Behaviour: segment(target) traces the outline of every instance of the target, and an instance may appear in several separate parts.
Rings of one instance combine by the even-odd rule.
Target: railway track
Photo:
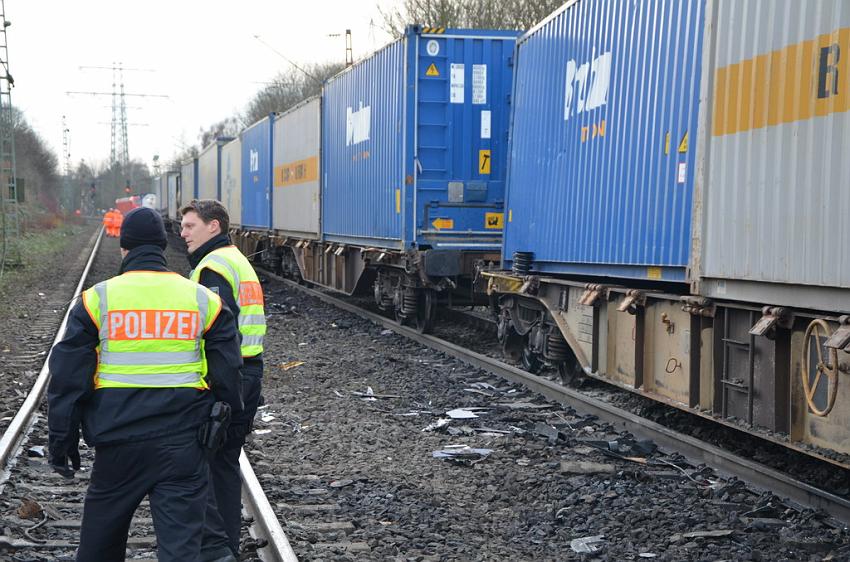
[[[311,295],[325,302],[392,330],[416,342],[454,357],[468,364],[520,384],[552,400],[587,414],[591,414],[621,430],[627,431],[639,438],[653,440],[660,448],[681,453],[693,464],[706,464],[725,474],[736,477],[758,489],[789,499],[789,505],[796,508],[805,507],[822,510],[845,524],[850,523],[850,500],[798,480],[782,472],[673,430],[585,394],[445,340],[400,325],[395,321],[324,292],[304,286],[268,272],[263,272],[288,286]],[[487,320],[473,316],[472,321],[486,328]],[[453,317],[470,316],[462,311],[452,311]]]
[[[37,358],[43,365],[28,395],[0,439],[0,466],[3,472],[0,482],[0,499],[8,505],[17,505],[13,517],[6,518],[0,538],[0,551],[14,551],[16,559],[35,560],[72,560],[77,546],[84,499],[94,452],[81,444],[82,470],[72,479],[65,479],[50,468],[47,457],[48,438],[44,397],[49,377],[47,348],[26,350],[33,357],[28,366]],[[253,522],[249,530],[258,548],[257,556],[264,561],[291,562],[297,559],[244,452],[240,458],[245,515]],[[137,560],[156,560],[156,543],[148,502],[144,501],[136,513],[130,528],[127,557]],[[49,297],[45,310],[53,311],[56,302],[64,302],[81,292],[103,241],[102,229],[91,245],[91,251],[82,274],[72,294]],[[52,342],[57,342],[65,331],[69,306]],[[47,328],[49,321],[36,321],[36,327]]]

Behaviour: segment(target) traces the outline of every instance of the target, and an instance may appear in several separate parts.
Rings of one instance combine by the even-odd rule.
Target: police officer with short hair
[[[137,506],[148,495],[157,541],[159,561],[199,561],[209,485],[207,451],[198,438],[201,432],[205,438],[225,421],[225,414],[211,421],[211,413],[226,413],[227,405],[236,416],[242,411],[240,379],[241,355],[233,314],[213,292],[167,269],[164,250],[168,242],[161,218],[151,209],[139,207],[126,215],[120,237],[123,259],[119,275],[89,288],[71,311],[65,336],[53,349],[50,358],[51,379],[48,389],[49,461],[56,471],[69,478],[80,468],[78,446],[80,423],[86,442],[95,449],[95,460],[85,501],[77,561],[124,561],[129,526]]]
[[[208,199],[192,201],[181,210],[181,234],[188,246],[190,264],[193,268],[191,279],[215,291],[233,311],[241,338],[241,352],[244,364],[242,370],[242,389],[245,408],[241,414],[234,416],[229,429],[227,440],[211,462],[211,479],[215,495],[207,515],[208,536],[204,540],[204,550],[214,547],[217,528],[222,523],[228,537],[230,547],[234,554],[238,554],[241,530],[241,484],[238,459],[260,401],[263,370],[263,339],[266,329],[263,292],[257,276],[249,261],[230,241],[228,236],[229,218],[227,210],[219,201]]]

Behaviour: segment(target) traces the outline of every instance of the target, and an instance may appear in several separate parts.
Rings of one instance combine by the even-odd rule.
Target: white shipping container
[[[216,141],[204,148],[198,157],[198,199],[219,199],[220,195],[220,143]]]
[[[698,151],[698,174],[694,204],[692,275],[699,284],[694,288],[710,297],[850,313],[850,222],[847,218],[850,207],[850,86],[850,3],[837,0],[810,2],[794,0],[719,0],[707,2]]]
[[[221,201],[227,209],[230,217],[231,226],[241,225],[242,194],[241,189],[241,140],[237,138],[221,148]]]
[[[321,124],[321,102],[318,96],[305,101],[278,117],[274,123],[273,136],[273,190],[273,229],[289,235],[318,240],[320,231],[320,172]]]
[[[180,176],[180,187],[177,200],[178,209],[183,207],[195,198],[195,191],[197,167],[197,158],[194,158],[182,164]]]
[[[162,188],[167,198],[167,214],[170,219],[174,220],[178,220],[178,211],[181,206],[178,196],[179,192],[178,187],[178,182],[181,176],[181,174],[169,172],[161,176],[162,184]]]

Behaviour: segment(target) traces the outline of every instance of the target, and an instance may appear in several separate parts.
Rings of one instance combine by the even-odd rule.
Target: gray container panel
[[[194,190],[196,183],[196,160],[194,159],[183,164],[181,168],[180,178],[180,192],[177,200],[178,208],[181,208],[190,202],[195,196]]]
[[[274,171],[273,228],[287,234],[315,239],[320,235],[320,167],[321,103],[318,97],[307,101],[279,117],[274,123],[273,160]]]
[[[242,148],[240,139],[235,139],[221,148],[221,188],[222,192],[221,201],[227,209],[230,217],[231,226],[241,225],[242,202],[241,179],[241,154]]]
[[[811,3],[788,0],[761,2],[731,0],[713,3],[714,32],[706,58],[709,102],[705,105],[701,160],[707,164],[699,189],[703,224],[695,231],[697,243],[695,270],[700,272],[704,291],[711,296],[805,307],[815,306],[844,311],[850,309],[848,297],[829,304],[837,289],[850,289],[850,221],[845,220],[850,206],[850,160],[845,156],[850,148],[850,94],[845,86],[850,64],[844,55],[850,52],[850,3],[835,1]],[[823,299],[813,295],[825,291]]]
[[[203,150],[198,158],[198,199],[218,199],[219,193],[219,159],[220,151],[218,143],[214,142]]]
[[[178,197],[178,181],[182,175],[174,173],[174,174],[169,173],[161,177],[163,182],[163,189],[166,194],[168,203],[167,202],[168,217],[175,221],[178,217],[178,211],[181,206]]]

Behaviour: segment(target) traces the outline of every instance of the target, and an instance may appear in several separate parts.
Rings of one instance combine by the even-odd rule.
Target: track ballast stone
[[[650,453],[614,429],[531,393],[272,280],[265,280],[268,321],[264,391],[266,405],[257,418],[247,451],[298,555],[305,560],[796,560],[848,559],[848,533],[817,512],[791,510],[770,494],[760,494],[735,481],[725,481],[705,467],[692,467],[677,457]],[[433,453],[453,446],[493,450],[488,456],[457,460],[435,459]],[[478,417],[438,423],[451,409],[469,408]],[[314,530],[314,522],[351,521],[349,530]],[[350,552],[345,544],[366,542],[369,552]],[[308,504],[316,504],[309,517],[303,514]]]

